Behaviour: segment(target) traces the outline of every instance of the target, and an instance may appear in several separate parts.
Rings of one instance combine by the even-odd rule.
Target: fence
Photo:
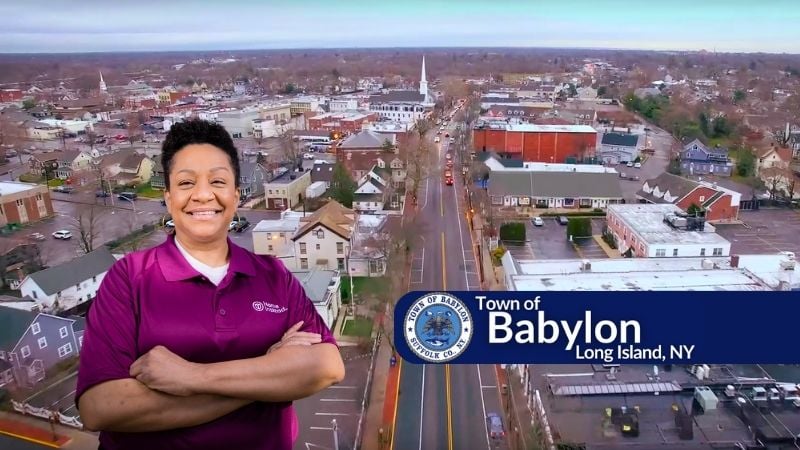
[[[362,400],[361,410],[357,427],[354,445],[354,450],[358,450],[361,446],[362,432],[366,414],[366,410],[369,404],[371,389],[372,379],[375,368],[376,361],[376,357],[382,336],[382,317],[381,324],[377,331],[371,351],[371,357],[370,366],[365,386],[364,394]]]
[[[23,403],[12,400],[13,409],[18,412],[24,415],[29,415],[43,419],[49,422],[54,421],[57,423],[79,429],[83,429],[83,425],[78,416],[67,416],[58,411],[54,411],[46,408],[36,407],[26,403]]]

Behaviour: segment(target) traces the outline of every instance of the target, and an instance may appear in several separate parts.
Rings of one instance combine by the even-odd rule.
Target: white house
[[[347,259],[350,252],[350,242],[355,222],[355,214],[353,210],[346,208],[335,201],[331,201],[309,216],[301,219],[301,226],[293,238],[295,254],[298,262],[297,267],[301,270],[317,269],[347,271]]]
[[[383,210],[384,204],[384,192],[388,182],[374,172],[374,167],[373,170],[364,175],[358,182],[358,187],[354,194],[353,209],[357,211],[374,212]]]
[[[341,307],[340,275],[338,271],[324,270],[294,270],[293,273],[300,282],[310,300],[312,301],[317,312],[323,319],[327,327],[333,329]]]
[[[28,275],[20,285],[20,292],[23,297],[27,296],[33,299],[42,306],[42,311],[56,313],[68,311],[94,298],[99,287],[107,271],[117,260],[104,245],[98,249],[88,254],[74,259],[67,263],[56,266]]]
[[[298,268],[295,256],[295,245],[292,239],[297,231],[300,227],[300,219],[311,214],[309,213],[295,212],[290,210],[286,210],[281,213],[280,219],[272,220],[262,220],[252,230],[253,247],[256,254],[271,255],[281,260],[287,268],[293,270]]]

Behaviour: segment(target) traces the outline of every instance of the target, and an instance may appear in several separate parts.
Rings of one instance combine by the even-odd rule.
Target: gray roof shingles
[[[0,350],[6,351],[10,351],[34,320],[38,314],[37,312],[32,312],[14,308],[6,307],[0,307]]]
[[[116,262],[116,259],[106,247],[102,247],[88,254],[75,259],[68,263],[52,267],[29,275],[47,295],[51,295],[105,272]]]
[[[646,182],[650,188],[658,187],[661,192],[669,191],[671,196],[675,196],[679,199],[684,197],[697,187],[700,183],[666,172],[653,179],[647,180]],[[638,196],[655,203],[668,203],[662,198],[656,198],[640,189],[636,194]]]
[[[613,173],[552,172],[504,171],[493,171],[490,176],[489,190],[492,195],[514,195],[536,197],[576,198],[610,198],[615,199],[623,197],[617,175]]]
[[[604,133],[602,139],[602,144],[607,145],[630,147],[636,147],[638,143],[638,137],[637,135],[618,133]]]

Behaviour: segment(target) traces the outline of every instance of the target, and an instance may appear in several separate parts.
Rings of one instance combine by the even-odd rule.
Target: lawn
[[[152,188],[149,183],[141,185],[137,188],[137,194],[140,196],[150,198],[162,198],[164,194],[164,190],[156,189]]]
[[[346,319],[343,327],[342,334],[347,336],[366,337],[370,337],[372,332],[373,320],[369,318],[364,318],[360,317],[353,319]]]
[[[382,277],[353,277],[353,289],[357,295],[365,293],[378,293],[388,282]],[[343,277],[340,286],[343,302],[348,303],[350,299],[350,277]]]

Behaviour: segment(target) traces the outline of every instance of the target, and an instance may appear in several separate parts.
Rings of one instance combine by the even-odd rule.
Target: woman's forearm
[[[251,400],[214,395],[174,396],[150,389],[135,379],[122,379],[103,383],[93,387],[84,393],[79,400],[79,408],[81,419],[87,429],[96,431],[139,432],[157,431],[194,426],[209,422],[232,412],[252,402]]]
[[[198,393],[240,398],[268,402],[294,401],[312,395],[344,379],[344,366],[337,347],[328,343],[308,346],[291,346],[280,348],[261,357],[208,364],[204,365],[193,382],[192,391]]]

